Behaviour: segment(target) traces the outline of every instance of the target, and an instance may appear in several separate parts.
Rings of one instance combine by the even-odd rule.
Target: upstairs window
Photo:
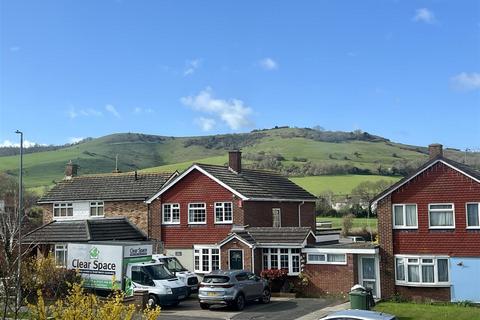
[[[219,202],[215,203],[215,223],[233,223],[233,219],[232,202]]]
[[[480,228],[480,203],[467,203],[466,205],[467,219],[467,228]]]
[[[205,224],[206,222],[206,204],[204,203],[190,203],[189,206],[189,211],[188,220],[189,224]]]
[[[454,209],[454,204],[429,204],[429,227],[432,229],[442,229],[455,228]]]
[[[177,203],[164,203],[166,204],[162,204],[162,223],[165,224],[179,224],[180,222],[180,205]]]
[[[90,202],[90,216],[95,217],[103,217],[104,215],[104,202],[102,201],[99,201],[95,202]]]
[[[279,208],[273,208],[272,211],[272,226],[275,227],[281,227],[281,209]]]
[[[53,207],[53,216],[56,217],[72,217],[73,215],[73,203],[55,203]]]
[[[413,229],[418,227],[417,216],[418,216],[417,211],[417,204],[393,204],[393,227],[396,229],[407,229],[411,228]]]

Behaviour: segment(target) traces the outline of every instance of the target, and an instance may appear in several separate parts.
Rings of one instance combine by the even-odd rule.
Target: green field
[[[476,307],[464,307],[456,305],[437,305],[409,303],[380,302],[375,308],[376,311],[392,314],[397,316],[399,320],[409,320],[411,319],[420,320],[480,320],[480,308]]]
[[[373,230],[377,230],[378,228],[378,222],[377,218],[354,218],[353,221],[353,228],[361,228],[365,227],[370,228]],[[335,228],[341,228],[342,226],[342,218],[338,217],[327,217],[321,216],[323,217],[317,217],[317,222],[322,222],[328,221],[332,222],[332,227]]]
[[[341,175],[337,176],[321,176],[299,177],[294,177],[290,179],[313,194],[319,195],[326,191],[330,190],[335,194],[350,194],[352,190],[362,182],[368,181],[375,182],[381,180],[386,180],[392,183],[392,184],[398,181],[401,177],[394,177],[374,175]]]

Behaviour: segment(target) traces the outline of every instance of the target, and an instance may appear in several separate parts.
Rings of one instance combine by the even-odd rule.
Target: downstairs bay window
[[[288,275],[298,275],[300,272],[300,248],[264,248],[262,257],[263,261],[263,269],[284,269],[288,271]]]
[[[417,256],[401,256],[397,255],[395,258],[395,277],[397,285],[424,286],[447,286],[450,284],[449,275],[449,257]]]
[[[201,273],[209,273],[215,270],[220,269],[220,251],[218,248],[206,247],[199,247],[195,246],[194,251],[194,272]]]

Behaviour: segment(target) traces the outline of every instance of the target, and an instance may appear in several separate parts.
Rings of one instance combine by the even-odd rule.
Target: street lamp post
[[[18,130],[14,132],[20,135],[20,158],[19,181],[19,188],[18,221],[18,254],[17,285],[17,299],[16,304],[18,309],[21,305],[21,293],[20,282],[22,253],[21,244],[21,228],[23,217],[23,132]]]

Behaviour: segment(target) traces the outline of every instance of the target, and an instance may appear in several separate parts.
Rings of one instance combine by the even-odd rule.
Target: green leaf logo
[[[89,253],[90,253],[90,258],[93,259],[97,259],[99,255],[100,251],[96,247],[92,247]]]

